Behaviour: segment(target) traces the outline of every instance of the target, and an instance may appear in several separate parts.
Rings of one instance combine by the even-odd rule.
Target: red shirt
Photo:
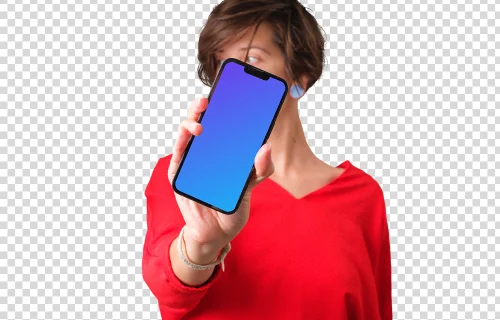
[[[218,264],[213,275],[206,283],[198,287],[185,286],[173,273],[169,255],[170,244],[185,224],[175,199],[167,174],[171,154],[160,159],[154,169],[145,191],[147,202],[147,233],[145,239],[142,268],[144,280],[159,303],[159,309],[163,320],[172,319],[253,319],[299,319],[392,320],[391,271],[390,244],[384,197],[381,187],[372,177],[346,160],[337,167],[346,169],[335,180],[299,199],[295,198],[277,183],[270,179],[263,180],[252,192],[249,221],[239,235],[231,242],[232,248],[225,260],[225,273]]]

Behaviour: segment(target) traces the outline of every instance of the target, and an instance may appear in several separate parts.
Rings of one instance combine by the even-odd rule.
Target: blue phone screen
[[[239,200],[254,163],[255,156],[262,145],[287,89],[284,82],[272,77],[265,80],[246,72],[245,66],[229,60],[223,67],[215,87],[212,92],[207,109],[201,120],[203,131],[199,136],[194,137],[191,145],[180,168],[174,184],[177,190],[218,209],[226,213],[232,213],[236,211]]]

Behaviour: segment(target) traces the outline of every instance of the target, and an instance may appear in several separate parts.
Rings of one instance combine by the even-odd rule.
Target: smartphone
[[[254,162],[256,154],[269,137],[287,94],[288,88],[286,81],[277,76],[234,58],[228,58],[222,63],[209,95],[207,109],[201,113],[198,121],[204,128],[199,136],[191,136],[172,184],[174,191],[183,196],[225,214],[232,214],[237,211],[255,169]]]

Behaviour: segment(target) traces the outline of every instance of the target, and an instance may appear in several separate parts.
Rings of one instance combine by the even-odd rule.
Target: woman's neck
[[[275,167],[275,173],[271,176],[278,180],[295,177],[301,175],[305,169],[320,164],[321,160],[319,160],[309,147],[298,112],[297,102],[286,105],[283,105],[270,137],[269,139],[272,143],[272,157]]]

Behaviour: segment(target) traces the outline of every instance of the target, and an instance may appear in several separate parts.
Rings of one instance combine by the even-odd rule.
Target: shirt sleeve
[[[147,229],[143,248],[142,267],[143,278],[153,295],[157,298],[162,320],[180,319],[194,309],[209,289],[221,275],[220,265],[217,265],[210,279],[202,285],[195,287],[185,285],[178,279],[173,271],[169,253],[170,245],[179,234],[182,227],[185,223],[176,201],[174,193],[167,176],[171,155],[159,159],[154,169],[145,191],[147,206]]]
[[[385,202],[383,192],[378,182],[376,185],[374,198],[374,216],[376,219],[374,222],[374,254],[375,252],[373,268],[377,291],[380,315],[381,320],[393,320],[392,307],[392,275],[391,264],[390,241]]]

